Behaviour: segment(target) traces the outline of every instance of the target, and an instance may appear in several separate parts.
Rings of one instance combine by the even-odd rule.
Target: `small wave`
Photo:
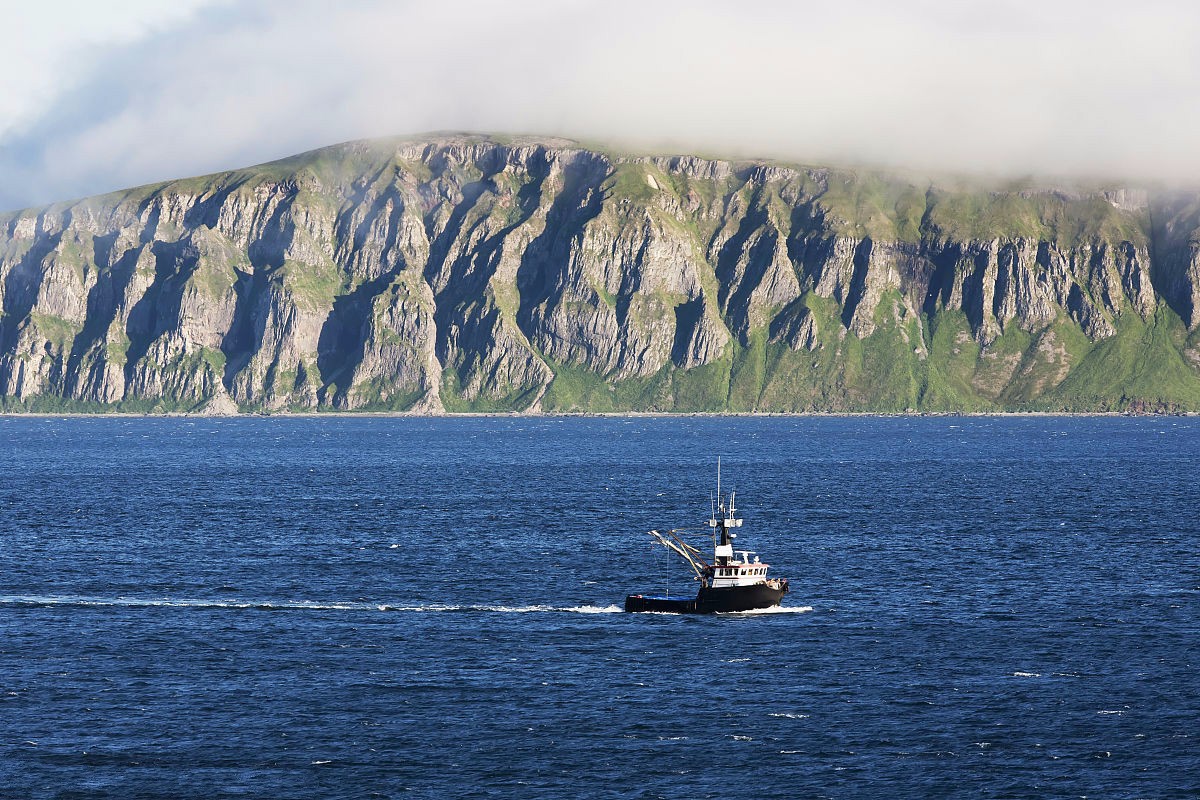
[[[733,659],[724,660],[724,663],[742,663],[751,661],[751,658],[737,658]]]
[[[1103,715],[1124,715],[1126,712],[1126,710],[1098,710],[1096,714]]]
[[[732,735],[729,737],[736,741],[753,741],[753,737],[742,735]]]
[[[1011,674],[1012,677],[1025,678],[1037,678],[1041,677],[1041,673],[1027,672],[1018,671]]]
[[[771,717],[793,719],[805,719],[809,718],[809,714],[786,713],[778,712],[776,713],[768,713],[767,716]]]

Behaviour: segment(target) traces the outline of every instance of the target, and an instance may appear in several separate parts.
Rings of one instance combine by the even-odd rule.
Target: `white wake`
[[[0,606],[17,606],[40,607],[50,606],[81,607],[158,608],[263,610],[338,611],[408,612],[415,613],[462,612],[519,613],[569,613],[596,614],[619,613],[622,609],[615,605],[604,606],[590,605],[569,606],[535,605],[518,606],[481,604],[475,605],[434,604],[398,605],[356,602],[335,602],[260,600],[227,600],[184,598],[148,598],[28,595],[16,596],[0,596]]]

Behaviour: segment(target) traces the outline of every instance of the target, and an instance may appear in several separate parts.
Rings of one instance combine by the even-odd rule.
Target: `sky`
[[[893,167],[915,172],[1092,178],[1131,182],[1200,182],[1200,4],[1159,0],[996,0],[990,3],[955,0],[738,0],[344,0],[336,4],[311,0],[45,0],[0,2],[0,209],[12,209],[163,180],[250,165],[349,139],[444,130],[545,134],[647,150]]]

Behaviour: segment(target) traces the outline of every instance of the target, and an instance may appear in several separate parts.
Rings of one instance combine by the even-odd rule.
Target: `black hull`
[[[659,596],[631,595],[626,597],[625,606],[625,612],[690,613],[696,613],[697,607],[696,598],[668,598]]]
[[[783,596],[786,592],[786,584],[779,588],[773,588],[765,583],[751,586],[723,587],[716,588],[712,587],[701,588],[696,599],[697,613],[710,613],[747,611],[769,608],[780,605]]]
[[[766,584],[746,586],[711,588],[701,588],[696,598],[689,599],[642,595],[631,595],[626,597],[625,612],[695,613],[715,613],[759,610],[779,606],[784,595],[788,590],[785,582],[778,589]]]

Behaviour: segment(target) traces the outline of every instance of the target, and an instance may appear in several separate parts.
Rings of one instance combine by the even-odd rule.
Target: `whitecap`
[[[1012,673],[1012,677],[1027,678],[1037,678],[1041,677],[1041,673],[1027,672],[1019,671]]]
[[[803,714],[779,712],[777,713],[768,713],[767,716],[779,718],[798,719],[805,719],[809,718],[809,714]]]

